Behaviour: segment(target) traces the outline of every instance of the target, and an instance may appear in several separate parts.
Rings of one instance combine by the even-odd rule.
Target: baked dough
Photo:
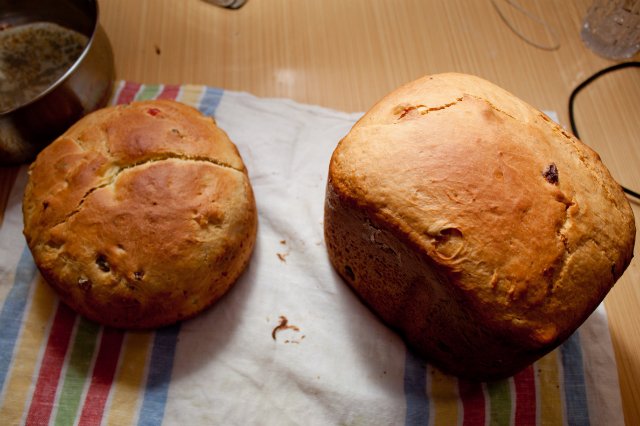
[[[465,378],[485,380],[512,375],[561,343],[591,314],[626,268],[633,255],[635,224],[632,211],[621,189],[594,152],[539,111],[504,90],[478,77],[460,74],[443,74],[423,77],[390,93],[361,118],[337,147],[331,159],[325,205],[325,237],[330,259],[335,269],[383,321],[400,333],[412,348],[445,371]]]
[[[236,148],[212,118],[202,115],[195,109],[175,101],[157,100],[140,102],[102,109],[83,118],[39,154],[29,171],[30,175],[23,202],[24,233],[36,263],[46,281],[55,289],[65,303],[87,318],[109,326],[134,329],[159,327],[196,315],[221,297],[237,279],[248,264],[256,238],[257,216],[254,198],[247,171]]]

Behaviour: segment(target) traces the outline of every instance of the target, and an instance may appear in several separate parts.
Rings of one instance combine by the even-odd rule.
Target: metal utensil
[[[105,33],[98,22],[99,11],[97,1],[93,0],[0,0],[0,27],[11,27],[38,22],[50,22],[78,32],[88,37],[88,42],[81,54],[65,73],[44,90],[27,102],[12,109],[0,113],[0,165],[15,164],[32,160],[41,149],[62,133],[72,124],[84,115],[105,105],[108,101],[112,91],[115,73],[112,49]]]

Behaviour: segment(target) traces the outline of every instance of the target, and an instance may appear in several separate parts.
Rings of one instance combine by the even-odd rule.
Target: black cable
[[[601,70],[597,72],[577,86],[572,92],[569,99],[569,118],[572,131],[576,138],[580,138],[579,137],[574,118],[574,101],[578,93],[596,79],[608,73],[621,69],[633,67],[640,67],[640,62],[634,62],[623,62]],[[632,190],[621,185],[624,192],[640,200],[640,194]]]

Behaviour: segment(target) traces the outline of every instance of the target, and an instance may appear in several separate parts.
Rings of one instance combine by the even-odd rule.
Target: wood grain
[[[241,9],[233,11],[213,6],[201,0],[101,0],[101,21],[113,45],[118,78],[145,83],[194,83],[247,92],[266,97],[282,97],[347,111],[364,111],[385,94],[401,84],[426,74],[450,71],[467,72],[489,79],[539,108],[558,112],[561,124],[568,126],[567,101],[572,89],[593,73],[614,63],[597,56],[583,46],[579,37],[580,24],[591,0],[519,0],[521,4],[556,30],[555,36],[511,7],[503,0],[496,0],[506,18],[522,33],[540,43],[560,42],[559,50],[547,51],[531,46],[513,33],[504,23],[489,0],[250,0]],[[616,178],[625,185],[640,190],[640,146],[637,129],[640,94],[640,71],[629,70],[599,80],[576,100],[576,115],[583,140],[597,150]],[[606,300],[619,371],[626,423],[640,425],[640,262],[637,258]],[[1,169],[0,177],[0,211],[4,211],[8,191],[15,176],[15,169]],[[635,217],[640,218],[640,204],[634,204]]]

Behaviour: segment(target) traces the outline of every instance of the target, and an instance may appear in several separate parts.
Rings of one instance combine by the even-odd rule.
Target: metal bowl
[[[62,133],[71,125],[84,115],[105,105],[111,96],[115,74],[113,56],[110,44],[104,31],[98,23],[99,14],[97,0],[0,0],[0,27],[4,28],[39,22],[50,22],[75,31],[86,36],[88,41],[81,54],[62,76],[32,98],[21,104],[0,113],[0,164],[7,165],[31,161],[40,150]]]

